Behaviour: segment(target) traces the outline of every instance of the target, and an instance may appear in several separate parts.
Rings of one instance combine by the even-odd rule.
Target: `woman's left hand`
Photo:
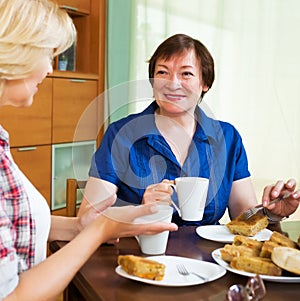
[[[115,194],[95,205],[90,205],[87,211],[82,214],[84,215],[79,216],[78,219],[78,226],[79,232],[97,218],[104,211],[115,203],[117,197],[116,194]]]
[[[177,231],[179,227],[175,224],[170,222],[166,222],[155,220],[152,222],[140,222],[136,221],[137,218],[156,213],[160,209],[155,203],[148,203],[150,204],[135,206],[132,205],[119,207],[118,206],[112,207],[107,208],[103,213],[99,215],[99,219],[94,222],[99,223],[99,231],[103,230],[102,234],[104,241],[110,241],[116,239],[120,237],[127,237],[134,236],[142,234],[151,235],[160,233],[164,231]]]
[[[264,188],[262,199],[262,203],[268,210],[271,214],[280,217],[285,217],[290,215],[296,211],[299,205],[300,197],[300,190],[296,190],[296,182],[294,179],[290,179],[286,182],[281,180],[277,181],[275,185],[269,185]],[[269,205],[272,200],[288,192],[292,194],[289,197],[275,204]]]

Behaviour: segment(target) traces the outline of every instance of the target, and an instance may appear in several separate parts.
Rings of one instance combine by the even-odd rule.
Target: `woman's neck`
[[[155,113],[155,122],[158,129],[161,134],[165,139],[169,145],[177,159],[182,166],[188,154],[188,150],[194,135],[196,127],[196,122],[194,116],[191,116],[189,113],[171,117],[160,114],[159,109]]]
[[[194,135],[196,122],[195,118],[194,113],[187,112],[178,114],[166,114],[159,108],[155,111],[155,115],[156,123],[158,123],[159,127],[165,130],[173,128],[173,127],[178,128],[178,127],[185,131],[191,138]]]

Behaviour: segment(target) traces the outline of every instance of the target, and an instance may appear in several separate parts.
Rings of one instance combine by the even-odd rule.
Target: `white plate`
[[[123,277],[141,282],[158,286],[171,286],[176,287],[185,286],[189,286],[201,284],[215,280],[221,277],[226,274],[226,269],[214,263],[199,260],[188,258],[176,256],[152,256],[146,258],[154,260],[163,264],[166,266],[165,271],[165,275],[163,279],[159,281],[146,279],[130,275],[123,270],[121,266],[118,266],[115,271],[119,275]],[[207,278],[206,282],[194,275],[184,276],[180,275],[176,267],[177,264],[184,264],[187,270],[198,273],[202,275]]]
[[[241,275],[249,277],[255,276],[256,274],[240,270],[235,269],[230,267],[230,265],[221,258],[221,254],[220,249],[217,249],[212,252],[212,256],[213,258],[218,264],[226,269],[231,272]],[[264,275],[260,275],[261,278],[267,281],[275,282],[288,283],[300,283],[300,276],[274,276]]]
[[[226,243],[232,243],[234,239],[235,235],[231,233],[225,225],[207,225],[203,226],[200,226],[196,228],[196,233],[201,237],[210,240]],[[272,231],[268,229],[263,229],[254,236],[250,237],[259,241],[262,241],[269,240],[272,234]]]

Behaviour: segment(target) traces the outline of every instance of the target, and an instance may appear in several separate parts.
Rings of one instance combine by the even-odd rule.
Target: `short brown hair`
[[[210,89],[214,81],[215,76],[214,69],[214,61],[210,53],[203,43],[197,40],[190,37],[190,36],[183,34],[176,34],[163,41],[158,47],[152,56],[149,61],[148,73],[151,84],[153,84],[154,72],[157,60],[160,59],[164,59],[168,60],[172,56],[176,54],[180,54],[186,50],[194,49],[197,57],[199,61],[201,70],[200,71],[202,75],[203,84]],[[202,98],[206,92],[204,90],[201,95]]]

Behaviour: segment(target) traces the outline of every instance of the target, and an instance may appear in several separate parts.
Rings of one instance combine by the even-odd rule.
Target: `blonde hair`
[[[25,78],[34,70],[39,59],[45,55],[54,56],[60,54],[72,45],[76,39],[76,30],[71,18],[68,16],[67,12],[61,9],[54,2],[46,0],[0,0],[0,96],[5,80]]]

